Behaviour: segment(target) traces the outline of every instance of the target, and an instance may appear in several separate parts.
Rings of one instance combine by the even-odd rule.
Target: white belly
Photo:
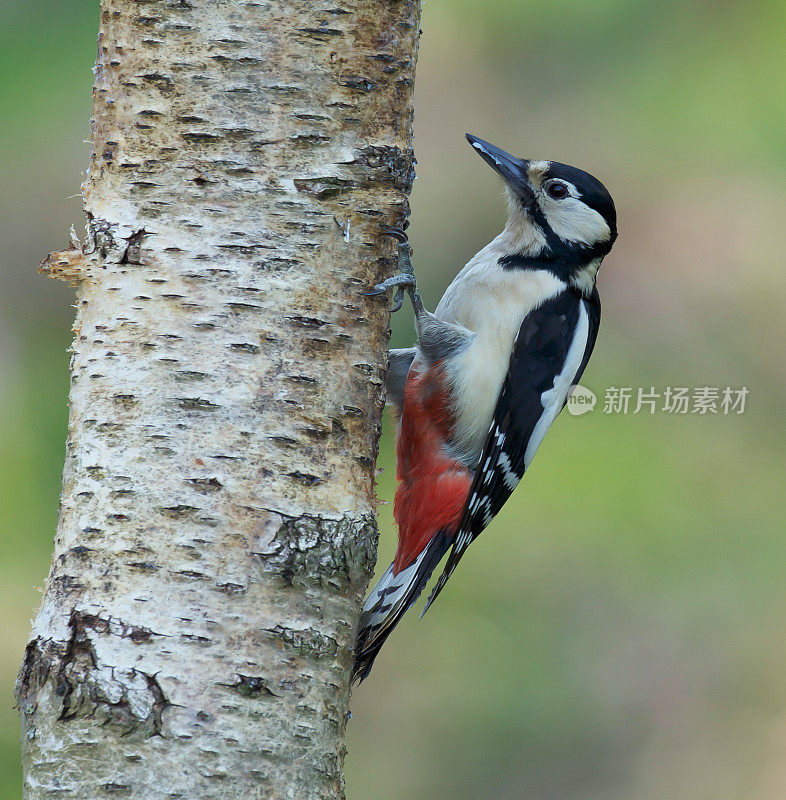
[[[459,456],[467,463],[477,463],[508,367],[513,343],[525,316],[532,310],[565,289],[567,285],[548,270],[509,270],[489,269],[488,262],[479,259],[482,252],[456,278],[437,307],[436,316],[460,324],[477,334],[470,345],[455,356],[446,364],[452,390],[453,409],[457,423],[454,444]]]

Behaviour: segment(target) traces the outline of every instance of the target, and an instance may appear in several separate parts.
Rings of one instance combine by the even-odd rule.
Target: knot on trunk
[[[287,585],[302,587],[316,586],[328,589],[363,593],[376,559],[376,523],[372,516],[351,517],[347,516],[334,520],[304,515],[300,517],[286,519],[277,530],[270,541],[254,554],[261,560],[263,571],[279,573]]]
[[[96,653],[94,637],[107,635],[130,639],[136,643],[148,641],[153,634],[150,630],[112,619],[105,619],[74,609],[69,620],[70,638],[65,643],[37,638],[28,644],[16,686],[16,699],[24,720],[33,715],[41,693],[46,688],[55,695],[51,701],[60,706],[59,721],[66,722],[81,717],[90,718],[100,724],[118,726],[124,735],[137,734],[145,737],[162,732],[163,711],[170,705],[155,677],[135,668],[117,667],[101,663]],[[31,727],[25,733],[29,739],[35,738],[35,729]]]

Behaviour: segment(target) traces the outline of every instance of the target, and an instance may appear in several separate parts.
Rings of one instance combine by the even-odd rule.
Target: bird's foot
[[[379,296],[391,289],[396,289],[391,309],[391,313],[398,311],[403,303],[404,290],[408,291],[416,309],[422,305],[417,287],[411,256],[411,248],[407,235],[402,228],[391,227],[383,230],[381,235],[391,237],[397,240],[398,259],[399,273],[374,286],[374,291],[364,292],[365,296]]]
[[[362,293],[366,296],[379,296],[385,294],[388,290],[396,288],[391,313],[398,311],[402,307],[405,288],[410,288],[414,289],[416,285],[414,277],[404,273],[400,273],[374,286],[374,290]]]

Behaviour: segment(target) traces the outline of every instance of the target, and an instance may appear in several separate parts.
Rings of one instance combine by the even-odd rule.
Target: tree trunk
[[[362,297],[361,291],[393,272],[392,244],[378,237],[382,226],[403,223],[413,174],[412,100],[419,17],[418,0],[315,2],[305,0],[103,0],[94,92],[91,161],[84,188],[87,240],[46,259],[43,270],[77,284],[77,314],[71,370],[70,415],[60,514],[52,566],[16,687],[23,727],[26,798],[342,798],[342,771],[353,641],[361,599],[374,564],[376,541],[374,470],[385,377],[388,317],[384,301]]]

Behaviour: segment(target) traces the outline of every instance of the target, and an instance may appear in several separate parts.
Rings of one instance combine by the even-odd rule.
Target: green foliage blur
[[[523,484],[490,529],[476,542],[440,600],[421,622],[413,612],[389,641],[368,681],[354,692],[347,775],[350,800],[474,799],[583,800],[778,800],[786,795],[786,619],[783,452],[786,434],[782,232],[786,210],[786,5],[781,2],[598,0],[425,0],[417,87],[416,142],[419,164],[410,229],[424,292],[431,307],[460,266],[498,231],[505,213],[498,182],[462,139],[468,130],[525,157],[552,158],[583,167],[604,179],[618,202],[620,240],[599,274],[604,316],[596,351],[583,382],[601,398],[593,413],[560,416]],[[49,562],[64,449],[72,293],[35,273],[35,266],[49,251],[66,245],[69,224],[83,225],[77,193],[85,164],[98,4],[90,0],[31,0],[0,5],[0,281],[0,555],[0,800],[19,798],[18,731],[11,689]],[[603,395],[608,387],[662,387],[749,386],[744,415],[603,414]],[[394,494],[392,439],[388,429],[380,452],[380,498]],[[381,571],[396,546],[389,505],[382,505]],[[394,321],[394,346],[412,340],[411,314],[407,305]]]

